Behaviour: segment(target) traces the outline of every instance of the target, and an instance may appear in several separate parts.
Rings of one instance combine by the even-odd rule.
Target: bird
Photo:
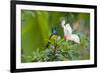
[[[49,40],[51,40],[47,43],[46,47],[48,48],[50,44],[50,41],[51,41],[55,41],[57,38],[57,32],[56,27],[52,27],[52,32],[49,38]]]

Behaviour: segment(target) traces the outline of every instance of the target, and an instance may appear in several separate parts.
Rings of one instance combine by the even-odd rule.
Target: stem
[[[55,42],[54,51],[54,57],[56,55],[57,45]]]
[[[54,61],[56,57],[56,53],[57,47],[57,41],[55,39],[54,44],[54,50],[53,54],[54,56],[52,60]]]

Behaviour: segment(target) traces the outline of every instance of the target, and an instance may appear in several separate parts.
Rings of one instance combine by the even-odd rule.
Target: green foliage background
[[[52,54],[52,49],[48,49],[45,47],[48,42],[48,40],[51,34],[51,30],[54,25],[57,29],[57,33],[63,40],[64,35],[63,33],[63,29],[61,27],[61,20],[64,19],[66,20],[66,24],[69,23],[73,29],[73,33],[77,33],[75,34],[79,35],[81,42],[80,44],[72,44],[74,43],[70,41],[62,43],[60,45],[64,44],[67,46],[59,48],[63,48],[57,53],[59,57],[58,56],[56,60],[85,60],[90,58],[90,49],[89,45],[90,41],[90,14],[88,13],[83,13],[67,12],[62,12],[46,11],[42,11],[26,10],[21,10],[21,44],[22,42],[21,51],[21,62],[29,62],[46,61],[52,61],[51,59],[53,55]]]

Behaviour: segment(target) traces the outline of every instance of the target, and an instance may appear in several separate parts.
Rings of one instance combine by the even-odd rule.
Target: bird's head
[[[56,35],[57,33],[56,27],[53,27],[52,30],[52,34]]]

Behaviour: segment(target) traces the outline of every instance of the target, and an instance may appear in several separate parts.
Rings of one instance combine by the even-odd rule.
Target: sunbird
[[[57,32],[56,27],[53,27],[52,30],[52,32],[49,38],[50,41],[58,39],[57,38]],[[50,42],[48,42],[46,46],[48,48],[50,44]]]

